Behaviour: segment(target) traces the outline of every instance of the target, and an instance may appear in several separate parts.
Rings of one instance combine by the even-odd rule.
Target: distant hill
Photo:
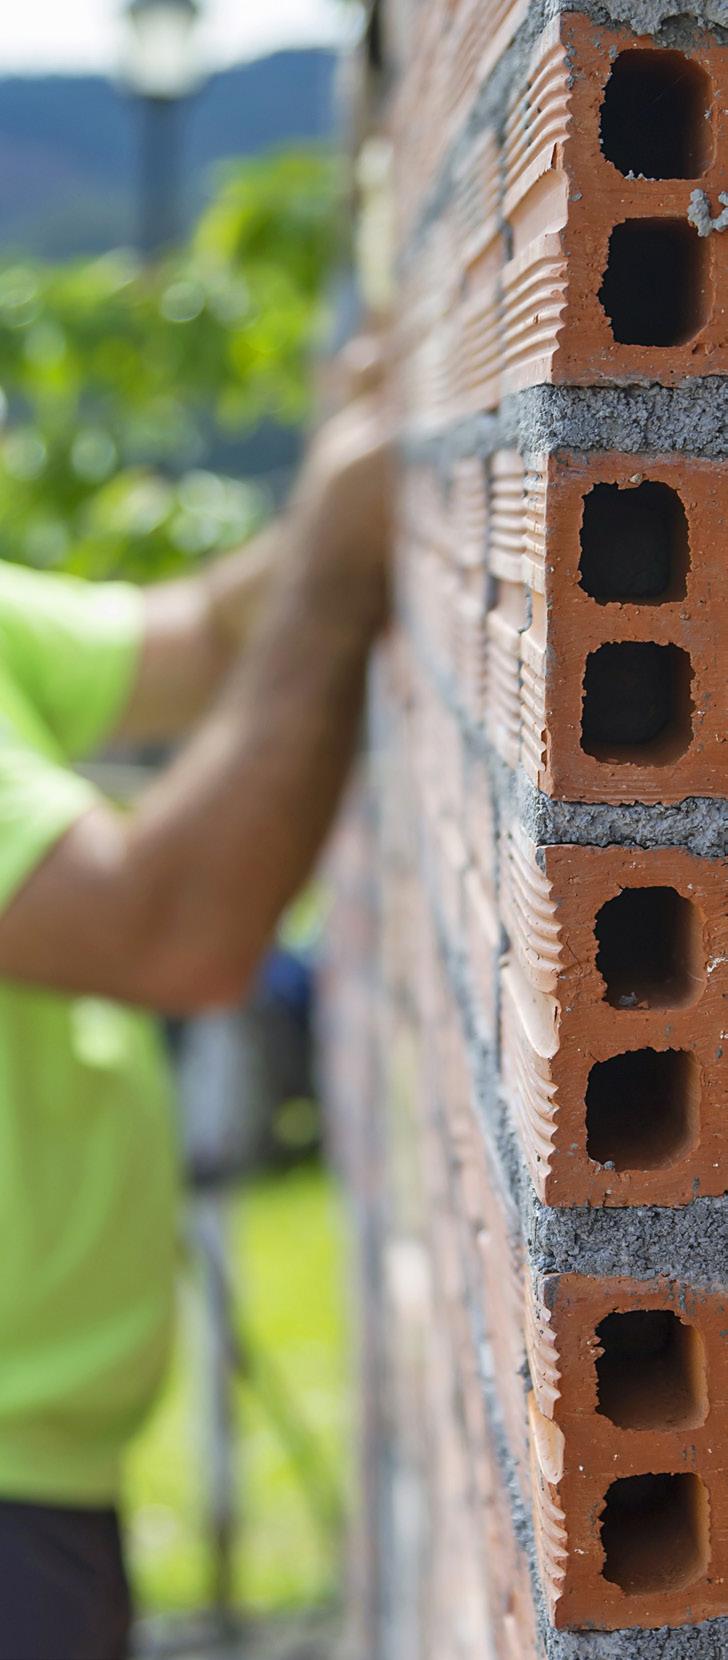
[[[135,103],[102,77],[90,76],[0,77],[0,254],[13,250],[57,259],[80,253],[100,253],[119,243],[134,242],[137,227],[138,113]],[[239,155],[250,155],[292,143],[324,140],[332,134],[335,55],[325,49],[283,51],[216,75],[190,106],[185,141],[186,213],[190,221],[208,192],[215,163]]]

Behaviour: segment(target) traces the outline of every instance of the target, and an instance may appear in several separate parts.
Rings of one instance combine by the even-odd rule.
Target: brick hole
[[[653,641],[608,642],[587,655],[583,687],[582,730],[581,748],[600,762],[671,764],[688,748],[692,735],[691,665],[688,653],[674,645],[660,645]]]
[[[709,1512],[707,1491],[699,1477],[693,1474],[648,1474],[619,1479],[610,1486],[606,1495],[600,1530],[605,1556],[603,1577],[630,1595],[680,1590],[704,1575],[709,1563]]]
[[[598,945],[596,965],[605,985],[605,1000],[614,1007],[624,1009],[643,1007],[661,1008],[681,1006],[692,1002],[704,982],[704,971],[701,921],[696,907],[671,887],[627,887],[602,906],[596,917],[595,932]]]
[[[707,1408],[704,1349],[700,1335],[694,1328],[683,1323],[672,1310],[637,1309],[610,1313],[597,1327],[596,1335],[602,1350],[596,1361],[598,1388],[598,1412],[618,1427],[635,1430],[685,1428],[703,1423]]]
[[[646,480],[635,486],[622,486],[612,483],[597,483],[584,498],[581,534],[580,586],[597,602],[661,602],[685,597],[689,557],[688,523],[685,509],[677,492],[663,483]]]
[[[702,67],[676,50],[626,50],[617,56],[605,92],[601,115],[601,139],[603,154],[624,175],[633,174],[647,179],[696,178],[704,172],[711,158],[711,136],[706,114],[711,102],[711,82]]]
[[[667,347],[686,343],[698,332],[707,319],[710,301],[709,284],[710,238],[700,238],[695,229],[683,220],[662,218],[628,220],[615,226],[610,237],[607,265],[598,297],[607,315],[615,342],[633,345]]]
[[[646,1048],[620,1053],[594,1065],[590,1071],[586,1095],[587,1155],[601,1166],[608,1165],[618,1171],[655,1169],[671,1164],[684,1155],[696,1140],[699,1121],[700,1079],[698,1064],[692,1054],[675,1050],[658,1051]]]

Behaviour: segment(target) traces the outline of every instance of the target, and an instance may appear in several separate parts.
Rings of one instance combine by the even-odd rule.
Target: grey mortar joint
[[[526,780],[519,776],[517,787],[519,819],[533,841],[542,846],[574,844],[604,848],[614,846],[641,848],[679,847],[705,858],[716,859],[728,857],[728,803],[722,799],[693,797],[674,804],[590,804],[556,801],[546,796]]]
[[[547,1660],[725,1660],[728,1655],[728,1619],[723,1617],[694,1626],[687,1625],[679,1628],[632,1629],[610,1632],[558,1632],[548,1628],[545,1635]]]
[[[677,454],[698,459],[728,460],[728,376],[695,377],[671,388],[653,383],[580,387],[544,384],[507,396],[498,410],[455,421],[433,433],[405,433],[399,447],[409,462],[452,466],[456,461],[473,456],[486,458],[502,448],[517,448],[526,458],[568,449],[586,453],[612,451],[633,454]]]
[[[728,1197],[698,1198],[683,1206],[567,1207],[544,1206],[530,1190],[525,1203],[526,1236],[531,1263],[542,1273],[576,1273],[596,1278],[619,1277],[647,1280],[662,1277],[707,1289],[725,1290],[728,1283]]]

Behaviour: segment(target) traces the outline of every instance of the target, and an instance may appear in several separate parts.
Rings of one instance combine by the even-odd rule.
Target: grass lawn
[[[342,1493],[346,1485],[347,1410],[346,1355],[341,1274],[344,1257],[344,1229],[336,1192],[325,1173],[310,1166],[276,1178],[261,1178],[230,1205],[230,1228],[233,1262],[238,1262],[241,1308],[252,1348],[261,1358],[261,1378],[256,1390],[243,1383],[239,1392],[239,1443],[236,1478],[244,1521],[236,1553],[235,1591],[238,1602],[265,1612],[319,1602],[337,1588],[341,1531],[333,1525],[325,1538],[313,1522],[292,1462],[272,1422],[264,1367],[269,1356],[291,1400],[314,1436],[317,1459],[323,1460]],[[140,1605],[147,1612],[186,1610],[210,1601],[210,1560],[205,1538],[205,1447],[193,1295],[185,1294],[177,1354],[168,1386],[156,1414],[132,1452],[127,1481],[127,1515],[130,1526],[132,1566]]]

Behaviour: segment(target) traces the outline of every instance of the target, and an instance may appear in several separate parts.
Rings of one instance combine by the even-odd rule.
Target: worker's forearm
[[[283,588],[248,662],[235,668],[219,704],[189,746],[142,802],[131,831],[130,859],[145,890],[156,897],[155,937],[177,953],[177,964],[156,965],[165,981],[175,972],[179,976],[178,1001],[187,1002],[183,941],[194,941],[189,973],[199,976],[200,962],[210,961],[222,982],[209,988],[212,1001],[239,994],[283,907],[308,874],[334,814],[356,741],[368,651],[380,619],[377,599],[365,582],[354,595],[346,569],[325,578],[307,567],[304,556],[302,573]]]
[[[282,521],[276,520],[243,547],[217,558],[204,570],[199,579],[204,588],[210,624],[214,631],[222,662],[231,667],[235,657],[250,640],[270,599],[285,542]]]
[[[282,535],[277,522],[245,547],[219,559],[194,577],[153,585],[145,591],[143,642],[135,685],[116,734],[126,742],[164,741],[186,732],[210,706],[239,655],[255,631],[273,585],[272,574],[278,561]]]

